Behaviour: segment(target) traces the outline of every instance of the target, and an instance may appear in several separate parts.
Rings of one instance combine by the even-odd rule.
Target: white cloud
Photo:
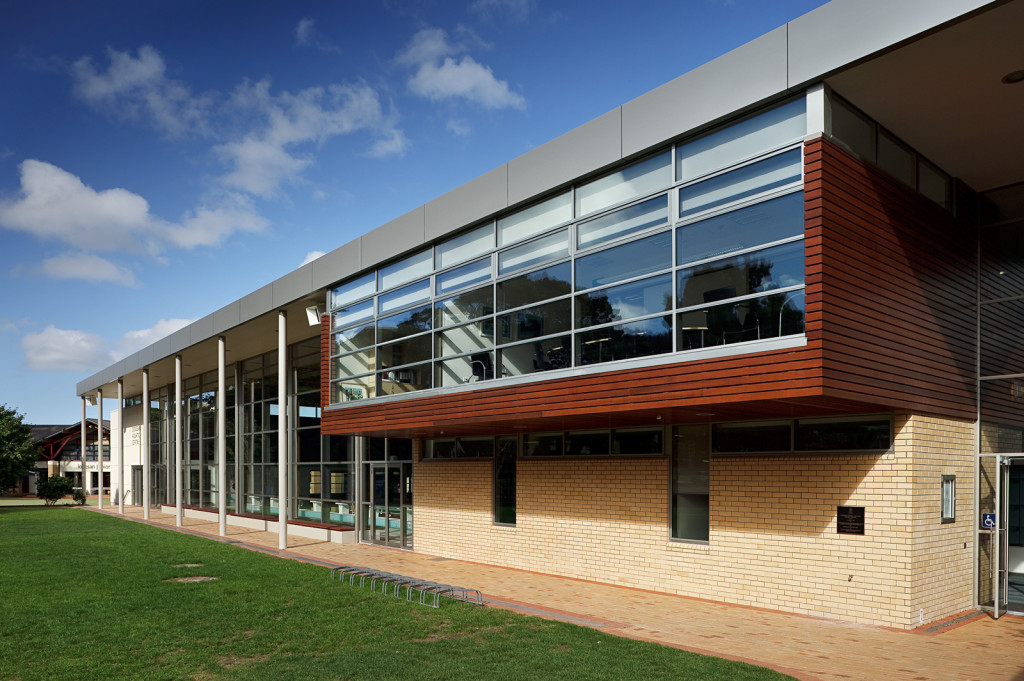
[[[154,325],[146,329],[131,331],[124,334],[109,354],[113,361],[117,361],[151,344],[192,323],[193,319],[173,318],[160,320]]]
[[[110,250],[137,250],[150,247],[148,242],[157,222],[149,212],[148,202],[140,196],[122,188],[97,191],[85,185],[78,177],[51,164],[30,159],[21,164],[21,194],[17,199],[0,200],[0,226],[33,234],[39,238],[58,240],[81,249]]]
[[[42,262],[41,270],[44,275],[57,279],[79,279],[94,282],[107,282],[130,287],[134,287],[136,282],[133,272],[106,259],[98,256],[86,253],[70,253],[46,259]]]
[[[375,158],[390,156],[401,156],[409,146],[409,141],[401,130],[397,129],[392,129],[381,134],[377,140],[366,153],[366,155]]]
[[[106,347],[107,341],[102,336],[84,331],[60,329],[49,324],[42,332],[26,334],[21,341],[21,347],[24,351],[27,364],[30,368],[38,370],[75,371],[97,369],[109,363],[111,359]]]
[[[127,332],[114,343],[100,335],[86,331],[58,328],[51,324],[39,333],[27,333],[20,342],[27,365],[32,369],[44,371],[83,371],[99,369],[135,352],[187,325],[194,320],[182,319],[162,319],[150,328]]]
[[[468,55],[457,56],[465,47],[451,44],[445,31],[435,28],[426,28],[415,34],[406,47],[397,57],[398,63],[415,67],[415,72],[407,84],[413,93],[435,100],[461,98],[492,109],[511,108],[521,109],[525,107],[525,98],[510,90],[508,82],[495,77],[491,68],[478,62]]]
[[[447,123],[445,128],[457,136],[467,136],[471,133],[471,129],[467,121],[451,119]]]
[[[296,43],[300,45],[307,45],[312,42],[315,28],[315,23],[313,19],[309,18],[302,18],[296,28],[295,33]]]
[[[167,66],[157,50],[145,44],[133,54],[108,48],[106,68],[98,68],[89,56],[78,60],[71,69],[74,91],[86,103],[115,117],[144,121],[172,137],[195,131],[214,141],[211,154],[228,168],[216,181],[221,186],[262,198],[275,198],[282,186],[300,181],[305,170],[315,162],[317,147],[333,137],[362,131],[372,138],[367,155],[374,157],[402,154],[409,143],[397,124],[397,114],[384,108],[377,91],[365,83],[328,85],[292,92],[271,93],[270,80],[241,82],[228,97],[219,93],[193,94],[187,84],[167,77]],[[320,39],[313,18],[303,18],[295,28],[295,44],[327,51],[341,51]]]
[[[315,20],[307,17],[300,20],[295,30],[295,44],[299,46],[312,47],[324,52],[330,52],[341,53],[340,48],[322,40],[319,33],[316,28]]]
[[[227,186],[266,198],[274,195],[281,185],[297,181],[303,170],[313,162],[312,152],[302,150],[314,144],[321,144],[334,137],[362,130],[372,132],[379,138],[368,153],[373,156],[401,154],[408,145],[404,134],[394,126],[394,114],[385,114],[377,92],[365,84],[316,87],[293,93],[271,94],[269,80],[265,79],[255,83],[247,82],[237,87],[230,100],[235,108],[254,116],[262,123],[243,138],[215,146],[214,150],[232,169],[221,179]]]
[[[152,214],[144,198],[121,187],[98,191],[84,184],[80,178],[52,164],[30,159],[21,163],[21,187],[19,196],[0,201],[0,227],[28,233],[44,240],[58,241],[82,251],[145,252],[155,256],[169,248],[188,248],[218,245],[236,232],[255,232],[266,228],[266,220],[253,211],[244,198],[233,196],[222,198],[219,205],[198,207],[185,214],[179,223],[168,222]]]
[[[299,268],[321,257],[327,253],[323,251],[315,250],[309,252],[302,261],[299,266]]]
[[[145,45],[138,49],[137,56],[107,48],[109,65],[105,70],[97,69],[90,57],[84,57],[75,62],[71,69],[75,93],[86,102],[113,115],[134,118],[147,116],[156,127],[172,137],[190,132],[207,130],[209,113],[214,100],[208,95],[194,97],[186,84],[166,77],[166,66],[160,54],[151,46]]]

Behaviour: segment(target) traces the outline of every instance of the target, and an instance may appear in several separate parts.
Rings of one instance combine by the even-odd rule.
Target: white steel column
[[[218,381],[216,414],[217,412],[217,433],[218,503],[219,535],[223,537],[226,533],[226,519],[227,515],[226,506],[227,489],[226,432],[226,339],[221,335],[218,339]]]
[[[83,395],[81,399],[81,441],[80,445],[81,465],[81,489],[83,494],[88,494],[87,457],[87,433],[86,410],[86,397]]]
[[[278,503],[279,549],[287,549],[288,470],[289,462],[288,452],[287,389],[287,344],[286,313],[281,309],[278,313],[278,459],[279,478],[278,483]]]
[[[124,500],[125,496],[124,489],[124,439],[123,435],[124,431],[124,409],[123,378],[118,378],[117,383],[117,401],[118,423],[116,436],[115,440],[118,452],[117,459],[117,476],[116,487],[112,484],[112,489],[117,489],[117,499],[118,513],[124,514]]]
[[[176,526],[181,527],[183,523],[182,461],[183,453],[182,390],[182,355],[175,355],[175,396],[174,441],[175,462],[174,467],[175,507]]]
[[[149,521],[151,512],[151,486],[150,413],[149,376],[148,367],[142,369],[142,408],[143,418],[141,438],[141,451],[143,470],[143,518]]]
[[[99,509],[103,509],[103,496],[104,492],[103,477],[103,462],[102,439],[103,417],[103,398],[102,389],[97,389],[97,404],[98,408],[97,425],[97,450],[98,472],[98,500],[97,504]]]

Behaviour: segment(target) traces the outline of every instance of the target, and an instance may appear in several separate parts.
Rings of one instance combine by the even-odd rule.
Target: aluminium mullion
[[[713,302],[714,303],[704,303],[697,305],[676,308],[674,312],[684,312],[697,311],[723,305],[748,301],[749,300],[805,290],[806,284],[797,284],[787,287],[781,287],[777,289],[772,289],[766,292],[759,292]]]
[[[741,249],[739,249],[710,257],[692,261],[687,261],[677,266],[680,270],[699,266],[742,255],[753,253],[770,248],[804,240],[805,236],[803,232],[799,234]]]

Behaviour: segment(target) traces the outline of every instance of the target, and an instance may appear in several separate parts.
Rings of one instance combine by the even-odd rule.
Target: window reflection
[[[499,350],[499,360],[503,376],[514,376],[571,367],[571,336],[562,336],[505,347]]]
[[[490,285],[465,292],[445,300],[435,302],[435,320],[438,328],[471,320],[492,313],[494,306],[493,288]]]
[[[784,294],[779,294],[744,300],[681,313],[677,315],[679,350],[688,350],[803,333],[804,329],[804,292],[799,290]]]
[[[521,309],[498,317],[499,343],[507,343],[559,333],[571,331],[571,301],[567,299],[557,301],[534,307]]]
[[[582,290],[619,281],[671,267],[671,248],[672,236],[669,231],[588,255],[576,260],[576,289]]]
[[[378,320],[377,337],[377,343],[385,342],[429,330],[431,326],[431,306],[424,306]]]
[[[429,333],[385,345],[377,346],[378,368],[384,369],[431,359],[431,337]]]
[[[338,354],[363,348],[374,343],[374,322],[365,324],[340,331],[333,336],[334,344],[333,353]]]
[[[379,380],[379,395],[385,395],[400,394],[425,389],[432,387],[431,367],[430,362],[416,366],[406,367],[395,370],[391,370],[378,374]]]
[[[718,261],[678,271],[678,302],[680,307],[688,307],[776,289],[802,285],[804,281],[803,242],[795,242]]]
[[[672,336],[671,317],[660,317],[633,323],[601,328],[577,334],[577,364],[584,365],[647,356],[671,352],[672,348]]]
[[[784,239],[801,235],[804,227],[804,211],[803,192],[798,192],[717,216],[685,226],[677,230],[677,265],[694,262]]]
[[[578,327],[583,327],[626,320],[646,315],[670,310],[672,306],[672,283],[670,273],[635,282],[592,292],[576,297],[576,322]]]
[[[571,278],[571,264],[566,262],[512,278],[498,283],[497,290],[498,310],[503,311],[568,294],[572,291]]]

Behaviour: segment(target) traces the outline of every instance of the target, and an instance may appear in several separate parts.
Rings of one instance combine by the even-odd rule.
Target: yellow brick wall
[[[517,472],[517,526],[495,526],[492,521],[492,461],[420,461],[415,466],[415,548],[424,553],[665,592],[859,622],[909,628],[971,607],[972,425],[945,419],[896,415],[896,445],[885,455],[865,455],[713,457],[711,465],[711,534],[707,546],[669,540],[669,459],[519,460]],[[836,505],[866,506],[865,536],[836,534]],[[940,524],[940,475],[957,474],[957,523]]]

